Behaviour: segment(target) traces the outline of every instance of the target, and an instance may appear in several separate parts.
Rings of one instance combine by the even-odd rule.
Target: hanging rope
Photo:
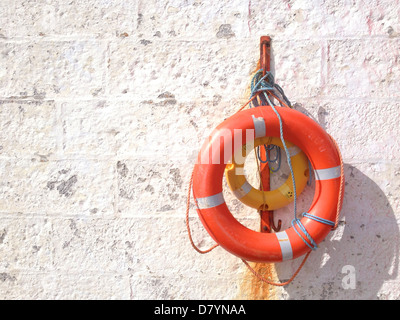
[[[258,99],[253,100],[250,106],[256,107],[260,105],[267,105],[272,103],[268,98],[268,93],[274,93],[279,96],[283,99],[290,108],[291,104],[290,102],[284,93],[283,89],[279,85],[275,83],[272,73],[267,71],[263,77],[263,70],[259,69],[252,78],[251,83],[251,91],[250,98],[255,97],[253,96],[258,95]],[[257,147],[257,157],[261,163],[268,163],[268,168],[269,166],[271,172],[276,172],[280,170],[281,164],[281,149],[277,146],[272,144],[270,145],[263,145],[265,152],[266,158],[264,161],[261,157],[260,152],[260,147]],[[275,151],[276,155],[274,159],[269,158],[272,151]],[[275,168],[273,164],[277,164]],[[281,106],[283,105],[280,101]]]
[[[202,254],[203,254],[207,253],[211,251],[215,248],[219,246],[220,245],[216,244],[210,248],[205,250],[202,250],[195,245],[193,240],[192,237],[190,228],[189,223],[190,200],[191,196],[191,192],[193,180],[193,170],[190,178],[188,190],[187,194],[186,213],[186,225],[190,242],[193,248],[198,252]]]
[[[279,85],[275,83],[274,77],[270,71],[266,71],[263,77],[263,69],[259,69],[252,78],[251,83],[251,92],[250,99],[259,92],[264,93],[258,97],[265,104],[267,104],[268,98],[267,92],[276,96],[282,97],[279,100],[281,106],[286,106],[292,108],[291,103],[284,93],[283,89]],[[254,107],[259,105],[257,101],[253,101],[252,104]],[[285,103],[284,105],[283,100]]]
[[[267,279],[254,270],[249,264],[248,262],[242,259],[242,261],[253,274],[255,276],[260,280],[268,284],[275,286],[284,286],[290,284],[298,274],[304,265],[309,256],[311,252],[312,251],[310,251],[306,253],[306,254],[298,268],[289,280],[286,281],[281,283],[279,282],[274,282],[270,280]]]
[[[339,190],[338,201],[335,223],[332,229],[333,230],[334,230],[338,227],[340,215],[340,211],[341,205],[343,199],[344,181],[344,165],[341,153],[338,145],[336,141],[330,136],[330,137],[335,145],[340,161],[340,166],[341,170],[340,175],[340,186]]]

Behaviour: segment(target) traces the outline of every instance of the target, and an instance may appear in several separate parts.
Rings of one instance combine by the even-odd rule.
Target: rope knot
[[[267,104],[268,100],[265,98],[266,92],[270,92],[279,96],[281,96],[288,106],[291,107],[291,103],[284,93],[283,89],[279,85],[275,83],[274,77],[272,73],[268,71],[265,72],[265,75],[263,75],[263,69],[259,69],[253,77],[251,83],[251,93],[250,98],[260,92],[265,93],[258,96],[263,104]],[[257,102],[253,101],[253,106],[258,106]]]
[[[292,226],[297,234],[310,249],[315,250],[319,247],[318,246],[314,240],[307,231],[306,229],[299,218],[295,217],[291,222]],[[316,216],[311,214],[307,212],[303,212],[301,216],[327,225],[333,227],[335,226],[335,222]],[[310,243],[309,244],[306,240],[300,233],[297,229],[296,226],[300,229],[307,238],[308,239]]]

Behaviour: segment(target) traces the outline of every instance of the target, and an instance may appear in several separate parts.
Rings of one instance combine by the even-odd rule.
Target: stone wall
[[[263,1],[139,0],[66,0],[1,0],[0,8],[0,299],[399,299],[399,266],[400,114],[400,3],[392,0]],[[196,253],[189,243],[185,222],[186,192],[192,168],[202,141],[222,120],[234,112],[247,100],[250,80],[259,60],[259,38],[264,35],[272,36],[272,69],[276,79],[296,108],[317,120],[338,142],[345,162],[346,188],[340,224],[312,254],[295,280],[287,287],[279,288],[263,285],[252,276],[240,260],[219,248],[206,255]],[[254,266],[275,279],[288,280],[300,263],[300,259],[269,266]],[[257,213],[242,206],[229,194],[225,197],[242,223],[253,227],[258,225]],[[203,248],[214,243],[201,225],[192,204],[190,214],[194,240]],[[275,212],[288,228],[293,205]],[[310,188],[298,197],[300,206],[307,207],[314,191]]]

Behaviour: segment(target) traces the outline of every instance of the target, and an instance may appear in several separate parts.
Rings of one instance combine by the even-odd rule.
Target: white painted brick
[[[212,252],[206,255],[200,255],[191,247],[183,215],[178,217],[165,214],[158,217],[153,216],[137,218],[108,219],[86,218],[52,219],[51,237],[46,238],[46,247],[51,248],[52,265],[48,267],[52,270],[75,273],[88,271],[106,274],[112,272],[123,274],[132,274],[134,278],[138,274],[147,274],[151,276],[163,276],[167,277],[172,273],[176,276],[185,277],[189,276],[202,277],[206,274],[216,276],[227,277],[241,272],[243,265],[239,258],[233,256],[221,248],[217,248]],[[214,242],[201,226],[198,218],[190,221],[193,238],[196,244],[204,249],[213,246]],[[162,261],[162,263],[155,263],[155,261]]]
[[[126,300],[131,299],[130,282],[128,275],[123,275],[111,273],[93,272],[83,272],[85,273],[71,274],[56,274],[54,278],[54,288],[53,292],[43,295],[43,297],[53,296],[53,299],[63,300],[67,299],[76,300]]]
[[[116,165],[118,174],[118,190],[117,213],[123,217],[142,217],[154,215],[161,216],[170,213],[180,212],[183,217],[186,210],[186,203],[190,177],[193,169],[193,163],[187,161],[183,162],[169,161],[171,162],[152,161],[152,167],[148,168],[149,160],[137,160],[119,160]],[[259,226],[257,221],[258,215],[256,211],[243,205],[241,202],[236,199],[224,180],[224,197],[227,204],[233,215],[246,226],[252,229],[258,230]],[[197,217],[197,213],[194,209],[194,201],[191,193],[190,212],[191,216]]]
[[[122,105],[127,108],[131,108],[130,115],[121,120],[121,135],[123,136],[118,156],[123,157],[152,161],[178,161],[183,165],[194,162],[203,142],[209,135],[215,127],[240,106],[240,104],[231,104],[227,102],[218,102],[223,99],[217,95],[212,99],[215,101],[202,100],[195,102],[177,102],[174,95],[168,92],[162,92],[159,97],[149,101],[143,101],[134,105]],[[220,108],[226,108],[222,113],[215,113]],[[165,117],[172,119],[165,122]],[[133,118],[133,122],[126,120]],[[173,98],[164,98],[166,95]]]
[[[394,37],[398,36],[399,31],[398,10],[398,4],[394,1],[387,0],[381,1],[357,1],[343,0],[339,1],[335,0],[323,1],[300,1],[302,0],[288,1],[283,0],[279,1],[252,1],[249,4],[249,14],[247,14],[248,28],[248,35],[269,35],[281,39],[303,39],[307,41],[312,38],[319,38],[332,37],[336,38],[351,37],[367,37],[371,36]]]
[[[386,40],[378,39],[368,40],[333,40],[328,42],[328,55],[327,80],[328,84],[325,88],[325,95],[332,97],[351,97],[358,98],[362,97],[385,98],[399,98],[398,84],[397,80],[400,76],[399,61],[400,57],[398,48],[400,43],[398,39],[390,39]]]
[[[254,290],[272,299],[397,299],[399,224],[400,159],[398,139],[399,76],[399,1],[384,0],[360,1],[341,0],[315,1],[294,0],[254,1],[171,1],[75,0],[67,2],[7,0],[0,2],[0,142],[0,256],[0,299],[221,299],[254,298]],[[251,74],[256,70],[259,57],[259,38],[263,35],[272,36],[272,72],[296,108],[310,115],[338,141],[345,163],[346,186],[339,228],[328,236],[312,254],[292,284],[283,288],[259,287],[240,259],[219,248],[206,255],[200,255],[190,245],[185,222],[187,187],[195,159],[203,141],[220,122],[238,109],[248,99]],[[256,231],[259,226],[258,214],[235,199],[224,184],[224,197],[234,216],[244,225]],[[190,207],[190,221],[194,242],[202,248],[209,248],[214,242],[199,220],[192,201]],[[283,281],[291,277],[300,263],[298,259],[276,265],[276,276]],[[356,272],[356,289],[343,289],[344,265],[353,265]],[[275,220],[282,219],[284,228],[289,227],[294,212],[292,204],[275,212]],[[313,199],[313,184],[298,197],[298,211],[307,210]]]
[[[113,192],[115,186],[114,181],[115,168],[112,163],[89,160],[69,161],[53,161],[41,162],[34,158],[27,160],[1,160],[0,164],[1,168],[0,178],[1,184],[1,191],[0,205],[1,211],[14,213],[18,212],[46,214],[87,215],[108,215],[113,214],[114,199]],[[93,188],[98,191],[92,193]]]
[[[172,162],[157,162],[153,160],[151,168],[148,167],[149,160],[140,161],[136,160],[121,160],[117,162],[118,182],[118,204],[117,209],[119,214],[123,216],[133,216],[150,215],[179,209],[183,210],[185,201],[187,185],[188,180],[183,180],[183,177],[189,178],[192,168],[188,166],[183,167],[176,163]]]
[[[53,261],[52,257],[53,251],[51,240],[52,234],[52,224],[50,220],[46,218],[26,217],[25,214],[16,213],[8,217],[2,217],[0,220],[0,251],[2,258],[0,264],[0,273],[6,278],[13,278],[13,275],[7,276],[5,275],[14,270],[23,270],[27,271],[34,270],[41,272],[51,269]],[[0,284],[4,283],[4,279]]]
[[[28,299],[37,300],[94,300],[98,299],[103,300],[123,300],[130,299],[130,285],[129,278],[126,276],[111,274],[100,274],[86,272],[78,274],[58,273],[53,272],[45,273],[26,273],[13,271],[11,274],[3,274],[4,279],[0,284],[3,296],[10,300]]]
[[[296,278],[296,286],[289,286],[284,289],[292,299],[303,299],[310,294],[325,299],[336,299],[340,297],[347,299],[376,299],[381,293],[382,284],[393,279],[398,272],[397,256],[398,248],[398,226],[394,223],[388,223],[379,221],[373,222],[363,220],[360,216],[360,211],[346,213],[346,222],[343,227],[342,238],[325,240],[316,251],[311,254],[304,267]],[[281,278],[286,279],[292,275],[300,263],[290,262],[290,269],[287,264],[277,264],[277,273]],[[347,274],[342,269],[346,266],[352,266],[355,270],[355,289],[345,289],[342,284]],[[306,285],[312,293],[306,293],[300,288]],[[350,217],[355,215],[358,217]]]
[[[307,100],[296,105],[296,108],[300,111],[306,110],[308,114],[322,126],[338,143],[343,157],[345,161],[362,159],[379,161],[384,160],[394,160],[400,158],[398,137],[400,133],[398,124],[400,120],[400,117],[398,113],[399,105],[398,101],[389,101],[385,99],[381,101],[370,101],[362,99],[351,99],[350,101],[336,100],[329,101],[316,99],[315,101]]]
[[[54,250],[54,269],[64,272],[82,272],[89,271],[107,274],[107,272],[127,273],[130,270],[136,270],[140,267],[140,263],[133,239],[137,238],[141,230],[136,228],[132,221],[124,219],[70,218],[72,219],[56,219],[53,223],[53,236],[51,240],[52,246]],[[68,264],[64,263],[68,260]]]
[[[375,36],[394,37],[398,35],[400,25],[397,18],[399,12],[398,3],[395,1],[386,0],[360,1],[355,2],[347,0],[342,1],[330,1],[327,6],[328,8],[325,17],[329,20],[333,15],[335,18],[330,25],[335,35],[346,36]]]
[[[1,53],[0,62],[3,67],[0,74],[0,97],[12,97],[42,99],[56,96],[60,97],[73,96],[96,96],[102,93],[104,89],[103,78],[105,71],[105,53],[106,47],[104,43],[93,41],[85,42],[79,41],[55,42],[26,41],[22,42],[0,42]]]
[[[308,39],[320,36],[326,29],[322,28],[323,21],[320,20],[323,16],[326,20],[326,16],[321,14],[321,10],[325,10],[319,1],[288,1],[282,0],[280,1],[252,1],[248,3],[248,13],[246,17],[248,28],[248,36],[252,37],[255,35],[269,35],[277,39]],[[300,28],[305,33],[298,32]]]
[[[354,2],[349,0],[337,1],[292,1],[253,1],[245,3],[239,1],[199,2],[191,2],[176,1],[168,4],[156,2],[152,3],[144,2],[138,4],[138,30],[144,41],[156,41],[160,39],[185,39],[236,38],[243,38],[250,39],[255,36],[268,35],[280,40],[293,39],[305,39],[331,37],[379,36],[394,37],[399,34],[399,23],[397,17],[398,9],[396,3],[390,0],[382,1]]]
[[[191,277],[170,277],[141,275],[132,279],[132,290],[134,299],[155,300],[175,300],[173,299],[206,300],[210,299],[219,300],[234,300],[237,294],[238,288],[237,278],[235,277],[221,279],[221,277],[214,278],[214,277],[195,278]],[[192,286],[193,282],[195,282],[197,286]]]
[[[388,280],[390,281],[387,281],[383,284],[381,289],[377,296],[379,300],[399,300],[400,295],[399,292],[398,288],[396,285],[396,280],[391,280],[393,281]]]
[[[398,197],[399,183],[396,174],[396,170],[399,167],[386,162],[367,162],[347,165],[346,175],[347,187],[346,195],[348,212],[357,212],[363,217],[357,221],[375,222],[380,221],[388,225],[393,223],[393,227],[397,228],[395,221],[399,221],[400,216],[398,210],[399,201]],[[355,198],[358,201],[350,201]]]
[[[125,39],[111,44],[110,49],[109,78],[109,94],[114,96],[128,96],[134,94],[138,95],[143,100],[154,99],[164,92],[169,92],[175,95],[176,101],[191,101],[195,99],[205,98],[211,100],[213,96],[217,94],[223,97],[230,97],[234,91],[241,98],[250,81],[250,73],[255,69],[258,50],[252,50],[242,42],[228,41],[223,40],[206,42],[182,41],[178,43],[170,42],[160,42],[146,43]],[[181,89],[184,83],[184,90]]]
[[[57,9],[55,5],[43,0],[43,1],[28,2],[19,0],[14,1],[12,0],[4,0],[1,4],[1,10],[6,19],[5,19],[2,32],[5,38],[12,38],[18,36],[22,36],[43,35],[53,33],[57,27],[57,15],[56,11]]]
[[[184,217],[184,213],[179,213],[179,217],[166,214],[162,216],[142,219],[135,219],[132,230],[137,230],[138,232],[132,231],[129,240],[132,244],[132,249],[138,261],[136,271],[142,270],[152,276],[167,276],[173,273],[175,276],[188,277],[220,276],[223,278],[234,276],[242,271],[243,264],[240,259],[232,255],[223,249],[219,247],[206,254],[200,254],[191,246],[188,235]],[[209,234],[205,231],[198,218],[190,218],[190,227],[194,243],[201,249],[207,249],[215,244]],[[139,232],[139,230],[148,230],[145,233]],[[163,263],[154,263],[154,261],[158,261]]]
[[[141,95],[143,100],[154,99],[164,92],[171,92],[177,101],[186,101],[192,98],[192,92],[196,92],[196,100],[200,97],[210,100],[216,95],[224,99],[241,98],[248,98],[252,73],[256,71],[256,63],[259,58],[259,42],[246,43],[232,40],[227,44],[218,41],[201,43],[197,42],[183,42],[178,46],[171,47],[169,42],[145,44],[123,41],[112,43],[110,56],[109,75],[110,95],[127,96],[137,93]],[[321,42],[284,41],[274,41],[272,67],[276,77],[276,82],[282,87],[289,98],[314,96],[320,92],[321,72]],[[180,90],[179,83],[185,83],[185,91]],[[165,77],[169,77],[172,81],[164,82]],[[217,65],[212,63],[218,61]],[[153,90],[158,87],[158,91]]]
[[[60,103],[60,120],[63,124],[62,130],[64,134],[62,153],[67,157],[81,158],[86,156],[108,158],[117,156],[121,158],[136,159],[151,161],[163,159],[185,161],[189,158],[190,163],[195,159],[203,141],[219,122],[224,120],[224,114],[215,114],[217,104],[233,110],[240,106],[217,102],[222,98],[215,96],[215,101],[183,102],[178,103],[172,93],[164,92],[152,100],[146,100],[142,101],[132,100],[127,101],[113,100],[66,102]],[[166,116],[173,120],[165,121]]]
[[[272,40],[273,49],[272,54],[273,55],[271,69],[275,74],[275,82],[281,86],[289,100],[294,100],[303,97],[312,97],[320,94],[321,88],[321,65],[322,43],[317,41],[290,41],[286,40]]]
[[[2,11],[7,17],[4,26],[3,35],[8,38],[23,37],[45,37],[58,35],[63,36],[73,36],[77,35],[81,36],[100,37],[115,36],[124,37],[132,35],[135,31],[137,16],[137,3],[119,0],[103,1],[91,1],[75,0],[67,3],[41,0],[33,2],[18,0],[6,0],[2,2]]]
[[[137,1],[131,1],[129,2],[121,0],[101,1],[93,1],[75,0],[68,3],[61,3],[57,12],[56,10],[59,27],[58,33],[62,34],[81,35],[86,35],[100,37],[112,36],[123,37],[131,36],[136,33],[137,19]]]
[[[123,145],[128,144],[132,149],[130,155],[137,153],[135,146],[136,138],[134,134],[138,134],[137,125],[138,119],[134,112],[135,108],[135,102],[130,103],[118,102],[114,103],[104,100],[94,101],[86,100],[84,101],[71,101],[60,103],[61,116],[63,125],[64,138],[63,142],[62,153],[65,157],[78,159],[83,157],[102,158],[110,158],[118,154]]]
[[[2,129],[0,132],[0,143],[1,147],[0,154],[4,157],[36,158],[40,161],[46,161],[53,156],[57,150],[58,132],[56,124],[56,109],[53,101],[21,101],[0,101],[0,126]]]
[[[247,24],[246,17],[248,13],[247,3],[239,1],[184,1],[180,0],[167,2],[152,1],[139,1],[138,8],[138,32],[143,37],[143,41],[149,41],[156,42],[160,39],[168,38],[173,39],[208,40],[212,38],[227,39],[245,36],[247,31]]]

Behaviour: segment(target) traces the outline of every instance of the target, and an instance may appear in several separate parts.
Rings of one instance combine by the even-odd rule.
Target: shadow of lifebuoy
[[[316,251],[311,254],[303,269],[294,281],[285,288],[284,296],[289,299],[395,299],[400,297],[396,293],[384,289],[385,283],[397,278],[399,263],[399,229],[394,212],[387,197],[378,184],[353,165],[345,164],[346,186],[339,227],[324,240]],[[282,280],[290,277],[300,262],[296,260],[275,265],[278,277]]]

